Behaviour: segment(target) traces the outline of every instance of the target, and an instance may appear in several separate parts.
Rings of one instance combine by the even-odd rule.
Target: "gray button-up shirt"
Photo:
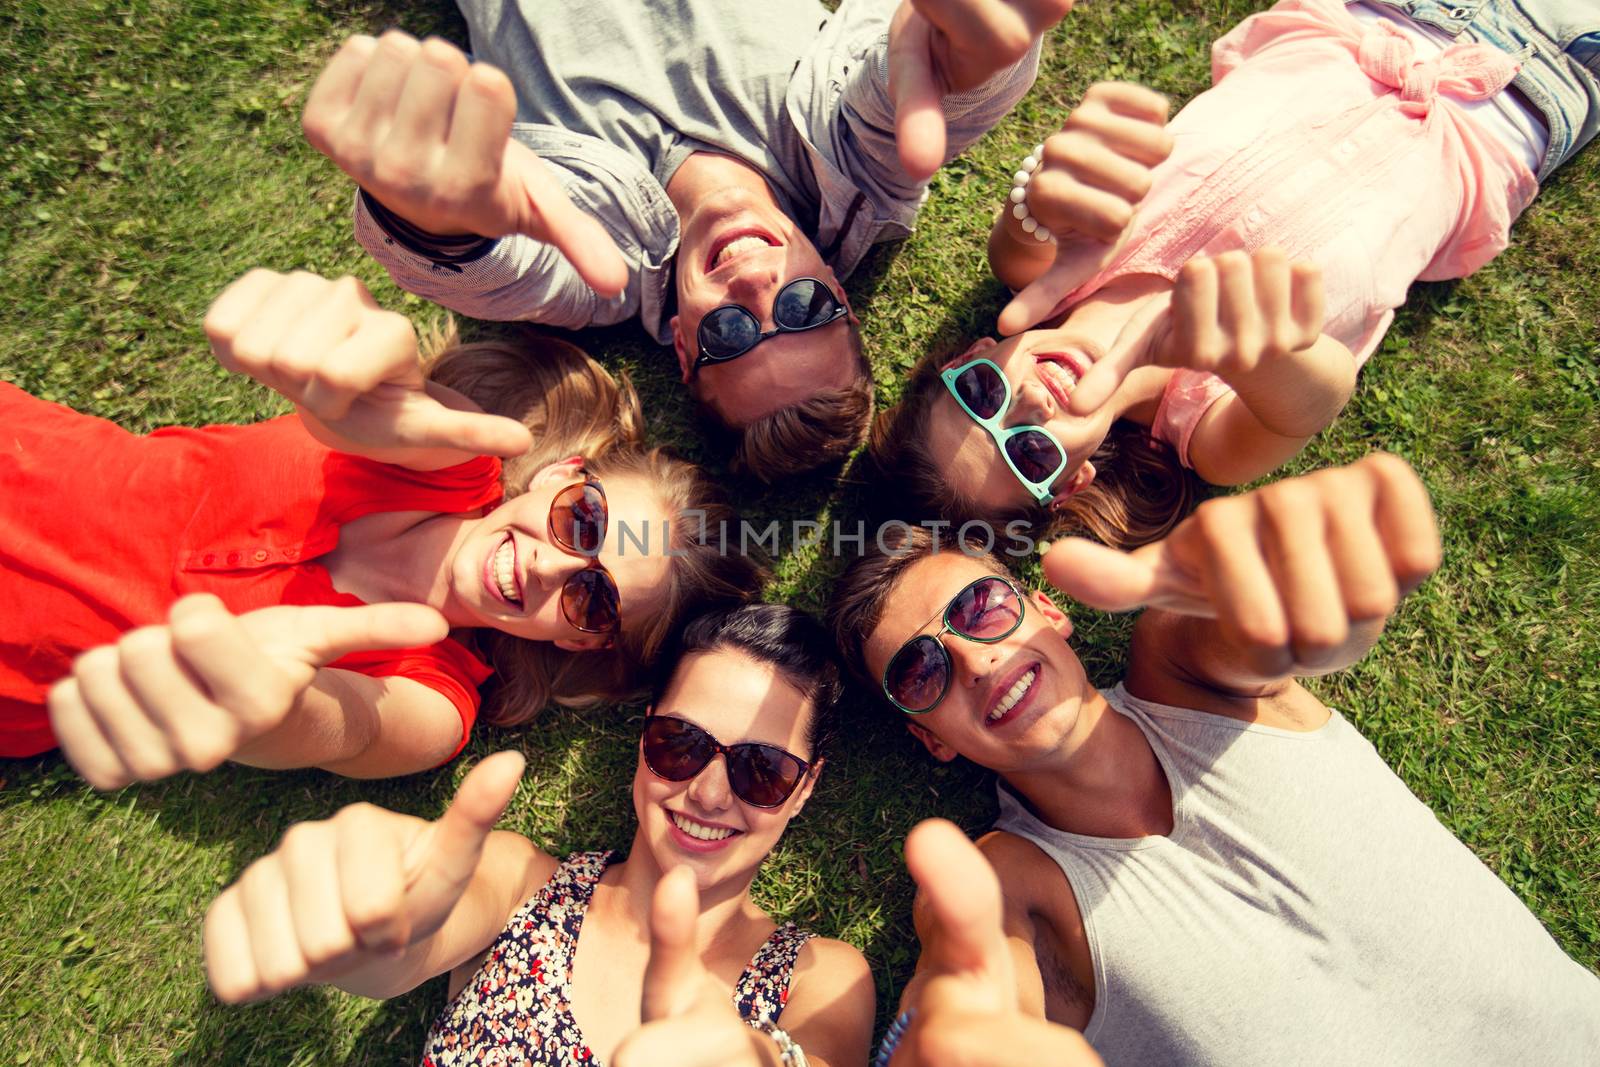
[[[580,4],[549,5],[530,0],[462,0],[475,57],[507,71],[519,95],[514,137],[540,155],[578,206],[600,220],[629,264],[629,284],[617,299],[601,299],[553,246],[519,234],[502,238],[466,262],[435,262],[389,234],[357,198],[356,236],[401,287],[468,316],[496,320],[531,320],[566,328],[613,324],[637,315],[657,341],[670,344],[671,264],[679,246],[679,219],[663,188],[679,164],[693,151],[712,150],[738,157],[763,172],[785,211],[806,229],[838,276],[847,277],[874,243],[908,236],[927,187],[901,172],[894,137],[894,109],[888,90],[888,28],[897,0],[845,0],[833,15],[812,0],[774,0],[738,4],[722,0],[587,0]],[[1022,61],[975,89],[944,99],[949,156],[958,154],[996,123],[1033,83],[1038,63],[1038,43]]]

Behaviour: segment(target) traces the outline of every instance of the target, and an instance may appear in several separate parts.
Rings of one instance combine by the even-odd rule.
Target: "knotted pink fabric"
[[[1361,69],[1373,80],[1400,91],[1401,108],[1406,114],[1420,118],[1429,115],[1439,91],[1465,102],[1487,99],[1507,86],[1518,72],[1518,64],[1506,53],[1487,45],[1460,43],[1449,46],[1436,59],[1417,61],[1413,43],[1392,22],[1380,21],[1364,31],[1359,44],[1358,61]]]
[[[1176,146],[1157,170],[1122,251],[1099,275],[1062,300],[1062,313],[1122,276],[1151,274],[1172,281],[1190,258],[1276,245],[1294,260],[1314,262],[1323,272],[1326,313],[1324,332],[1349,347],[1359,365],[1376,349],[1413,281],[1464,277],[1506,247],[1511,222],[1533,200],[1538,183],[1519,155],[1471,118],[1468,111],[1505,89],[1520,68],[1513,56],[1483,44],[1430,45],[1421,26],[1350,10],[1341,0],[1278,0],[1270,10],[1251,15],[1214,44],[1212,57],[1213,88],[1193,99],[1168,125]],[[1232,390],[1210,374],[1177,368],[1153,419],[1153,435],[1174,445],[1185,462],[1201,417]]]

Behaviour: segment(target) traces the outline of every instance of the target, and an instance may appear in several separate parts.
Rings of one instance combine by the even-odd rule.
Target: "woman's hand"
[[[444,924],[473,877],[487,838],[519,784],[525,763],[518,752],[502,752],[486,758],[466,777],[444,814],[434,823],[362,803],[346,807],[329,820],[295,824],[273,852],[252,864],[238,880],[213,901],[204,920],[204,954],[209,983],[218,998],[230,1004],[262,999],[299,984],[331,981],[356,968],[398,955],[432,935]]]
[[[777,1046],[771,1038],[751,1028],[739,1017],[727,992],[710,979],[700,958],[694,933],[699,911],[694,872],[682,865],[667,873],[658,884],[651,905],[651,951],[644,978],[641,1011],[642,1026],[621,1042],[613,1058],[618,1067],[771,1067],[778,1063]]]
[[[446,637],[448,626],[439,612],[421,604],[388,604],[353,607],[274,607],[234,616],[212,594],[195,594],[179,600],[171,609],[167,623],[128,631],[118,642],[83,653],[74,664],[73,673],[52,687],[48,699],[50,721],[65,758],[94,788],[109,790],[169,776],[182,770],[208,771],[237,753],[251,741],[283,725],[321,666],[353,651],[410,647],[434,643]]]
[[[1044,1063],[1070,1067],[1099,1067],[1101,1061],[1077,1031],[1024,1014],[1019,1006],[1013,960],[1003,928],[1001,893],[995,873],[974,844],[952,823],[934,819],[919,824],[906,839],[906,864],[918,886],[919,929],[923,934],[923,958],[903,1002],[912,1019],[890,1063],[892,1067],[930,1067],[952,1063],[982,1067],[999,1067],[1019,1063]]]
[[[334,56],[313,87],[301,121],[307,140],[387,208],[425,231],[440,235],[473,234],[491,239],[518,232],[555,245],[596,292],[610,299],[627,285],[627,264],[602,225],[575,205],[537,156],[510,136],[516,109],[515,91],[504,73],[484,63],[471,63],[459,49],[437,38],[422,42],[393,29],[378,39],[363,35],[350,38]]]
[[[1244,395],[1256,379],[1288,372],[1289,385],[1293,385],[1293,360],[1316,345],[1323,334],[1324,298],[1320,267],[1308,262],[1290,263],[1282,250],[1267,247],[1250,254],[1238,250],[1210,258],[1194,258],[1183,266],[1168,302],[1157,298],[1147,302],[1124,329],[1108,355],[1097,362],[1076,388],[1069,404],[1073,414],[1088,414],[1107,401],[1125,376],[1138,366],[1153,365],[1213,372]]]
[[[254,378],[296,403],[312,434],[331,447],[382,458],[384,452],[449,452],[431,466],[477,455],[518,456],[533,445],[528,429],[513,419],[484,414],[464,396],[424,380],[413,326],[403,315],[381,309],[360,281],[347,276],[333,281],[300,270],[286,275],[256,268],[230,285],[213,303],[205,318],[205,329],[218,362],[228,369]]]
[[[1043,141],[1043,152],[1027,186],[1023,204],[1039,225],[1057,238],[1055,248],[1024,231],[1012,210],[1018,205],[1009,198],[990,244],[991,262],[1002,281],[1021,289],[1000,315],[997,326],[1003,336],[1021,332],[1048,317],[1060,301],[1110,263],[1132,231],[1137,204],[1150,192],[1153,169],[1170,155],[1173,140],[1165,128],[1169,105],[1165,96],[1138,85],[1107,81],[1092,86],[1058,132]]]

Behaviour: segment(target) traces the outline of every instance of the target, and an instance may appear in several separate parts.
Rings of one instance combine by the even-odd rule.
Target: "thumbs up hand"
[[[132,630],[115,643],[94,649],[77,658],[72,674],[52,687],[47,701],[51,723],[66,760],[95,788],[108,790],[165,777],[183,770],[208,771],[284,721],[321,666],[352,652],[428,645],[443,639],[449,630],[444,617],[422,604],[386,604],[355,607],[274,607],[233,616],[213,594],[195,594],[176,602],[166,624]]]
[[[656,888],[651,910],[651,951],[644,978],[641,1006],[642,1025],[620,1044],[613,1059],[618,1067],[767,1067],[779,1063],[775,1042],[746,1024],[733,1007],[729,993],[710,978],[700,958],[694,931],[699,912],[698,893],[693,872],[685,866],[667,872]]]
[[[435,37],[422,42],[394,29],[379,38],[354,35],[337,52],[312,88],[301,122],[308,141],[393,212],[422,229],[439,235],[474,234],[491,239],[519,232],[556,246],[597,294],[612,298],[626,287],[629,267],[600,222],[577,207],[537,155],[510,136],[517,105],[515,90],[507,75],[486,63],[471,63],[457,47]]]
[[[446,812],[432,823],[365,804],[350,805],[328,820],[295,824],[275,851],[253,863],[238,881],[213,900],[204,922],[204,955],[210,986],[221,1001],[236,1003],[265,998],[299,984],[331,981],[384,955],[394,955],[432,935],[444,924],[472,879],[487,837],[514,793],[525,765],[520,753],[502,752],[485,759],[466,777]]]
[[[235,281],[211,304],[204,326],[218,362],[231,371],[251,376],[296,404],[310,431],[327,445],[343,450],[445,450],[466,455],[446,458],[445,465],[476,455],[518,456],[533,445],[529,430],[514,419],[486,414],[461,395],[424,379],[413,325],[402,315],[381,309],[360,281],[347,277],[332,281],[301,270],[286,275],[256,268]]]
[[[1101,1061],[1077,1031],[1023,1014],[1020,1009],[1013,960],[1004,930],[1000,888],[995,873],[974,844],[954,825],[942,820],[928,820],[916,827],[906,839],[906,863],[918,886],[918,926],[925,952],[904,1001],[912,1019],[890,1063],[891,1067],[920,1067],[956,1063],[980,1067],[1005,1067],[1020,1063],[1048,1063],[1068,1067],[1099,1067]]]
[[[1440,539],[1427,489],[1409,465],[1394,455],[1374,452],[1356,463],[1274,483],[1247,493],[1209,500],[1161,541],[1126,554],[1078,538],[1059,542],[1046,553],[1042,565],[1049,582],[1084,604],[1114,612],[1154,606],[1178,614],[1217,619],[1235,642],[1266,655],[1261,665],[1276,677],[1299,667],[1325,667],[1341,658],[1354,631],[1383,621],[1402,597],[1440,565]]]

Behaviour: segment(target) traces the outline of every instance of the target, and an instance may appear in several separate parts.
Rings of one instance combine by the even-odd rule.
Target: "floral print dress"
[[[561,863],[548,882],[517,911],[491,947],[485,962],[434,1022],[425,1041],[422,1067],[507,1067],[524,1064],[598,1067],[569,1008],[572,963],[584,917],[598,881],[617,853],[600,851],[574,854]],[[794,962],[810,935],[789,922],[773,932],[755,954],[736,985],[733,1001],[742,1018],[752,1024],[775,1023],[786,1004]]]

